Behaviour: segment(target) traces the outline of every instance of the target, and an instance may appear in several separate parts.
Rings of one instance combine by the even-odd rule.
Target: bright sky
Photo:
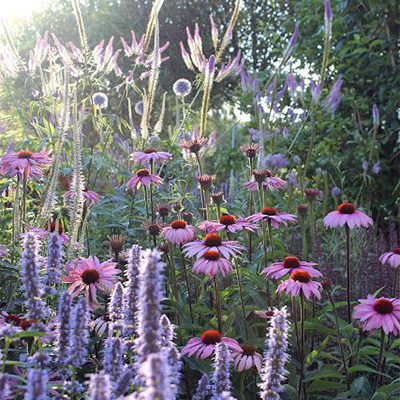
[[[48,2],[52,0],[0,0],[0,17],[7,21],[13,20],[14,19],[18,19],[27,17],[33,11],[39,9],[44,6]]]

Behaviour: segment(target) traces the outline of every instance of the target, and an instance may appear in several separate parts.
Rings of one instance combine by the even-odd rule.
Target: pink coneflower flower
[[[247,157],[251,158],[255,158],[261,149],[260,145],[257,143],[250,143],[240,146],[240,151],[244,153]]]
[[[87,202],[89,206],[91,206],[98,202],[100,199],[100,197],[98,193],[94,191],[92,191],[88,189],[83,189],[82,193]],[[76,194],[76,190],[69,190],[62,195],[66,199],[70,199],[75,198]]]
[[[108,330],[108,326],[110,321],[109,314],[106,313],[93,321],[91,321],[89,325],[92,330],[99,336],[103,336]]]
[[[269,267],[265,268],[262,272],[266,279],[270,278],[277,279],[281,278],[288,273],[292,273],[293,271],[300,270],[306,271],[313,277],[319,277],[323,275],[317,270],[312,268],[318,264],[314,263],[301,261],[296,257],[289,257],[285,257],[282,261],[271,264]]]
[[[304,270],[299,269],[292,272],[289,279],[285,280],[278,286],[277,291],[280,292],[284,291],[292,296],[292,297],[297,296],[301,293],[304,294],[305,298],[309,299],[313,294],[316,298],[321,299],[321,294],[319,289],[322,285],[318,282],[312,281],[312,277],[310,273]]]
[[[232,356],[234,361],[234,365],[235,369],[239,372],[250,369],[256,367],[258,372],[260,372],[262,365],[262,356],[256,352],[254,347],[250,346],[241,346],[241,352],[233,352]]]
[[[81,291],[85,290],[85,297],[88,302],[89,300],[89,291],[90,291],[93,302],[97,302],[97,298],[96,295],[97,289],[104,291],[108,288],[112,288],[116,280],[115,275],[119,274],[121,271],[115,268],[117,264],[117,262],[107,261],[100,263],[97,257],[93,256],[71,261],[66,267],[67,275],[61,278],[63,282],[71,283],[71,286],[68,287],[67,291],[72,294],[72,297],[76,297]]]
[[[289,226],[287,222],[297,222],[297,216],[284,212],[278,212],[276,208],[263,208],[261,213],[257,213],[247,217],[247,221],[254,223],[261,221],[271,221],[272,227],[277,228],[281,224],[285,226]]]
[[[135,152],[132,154],[132,158],[136,163],[149,164],[152,162],[157,163],[162,163],[167,161],[171,159],[172,158],[172,154],[165,152],[158,151],[157,149],[153,148],[148,148],[140,152]]]
[[[241,245],[240,245],[235,241],[222,241],[221,236],[215,233],[210,233],[205,236],[203,240],[198,240],[188,243],[183,246],[185,255],[189,257],[197,256],[198,259],[206,252],[210,250],[217,251],[222,254],[222,256],[228,259],[231,256],[235,256],[245,248]]]
[[[400,248],[396,246],[391,252],[387,252],[383,254],[379,257],[379,260],[383,265],[387,263],[392,266],[396,268],[400,266]]]
[[[225,343],[227,347],[233,351],[240,352],[241,348],[236,340],[226,337],[222,336],[219,331],[213,330],[207,330],[202,334],[200,338],[191,338],[181,352],[182,355],[193,356],[193,355],[197,358],[203,359],[208,357],[214,353],[216,346],[216,344],[221,342]]]
[[[190,152],[191,153],[195,154],[199,153],[202,148],[207,144],[207,139],[198,137],[198,127],[194,125],[192,134],[190,140],[185,139],[181,140],[180,144],[183,149]]]
[[[376,300],[372,295],[368,295],[366,299],[359,299],[360,304],[354,307],[353,318],[360,319],[362,326],[365,331],[370,331],[376,329],[382,328],[386,334],[392,333],[396,336],[400,331],[400,299],[382,297]]]
[[[259,317],[267,320],[274,316],[274,311],[270,309],[266,310],[257,310],[253,312]]]
[[[205,230],[209,232],[209,233],[213,233],[217,232],[221,230],[225,230],[230,233],[234,233],[241,230],[245,230],[253,232],[257,227],[257,226],[247,221],[246,218],[240,218],[236,219],[236,217],[232,215],[226,214],[222,214],[218,221],[206,221],[200,224],[199,227],[201,230]]]
[[[222,257],[219,251],[213,250],[209,250],[204,253],[202,257],[198,258],[195,262],[192,269],[194,273],[208,275],[213,279],[219,270],[224,277],[233,270],[231,263],[226,259]]]
[[[137,188],[139,189],[141,185],[148,187],[153,183],[157,186],[160,186],[163,182],[162,178],[156,175],[149,173],[151,172],[147,169],[141,169],[135,172],[135,176],[129,180],[128,185],[127,185],[129,189]]]
[[[23,172],[27,176],[31,176],[31,170],[37,174],[38,174],[42,167],[51,163],[52,159],[47,156],[51,153],[47,152],[44,148],[38,153],[34,153],[26,150],[7,154],[3,155],[1,162],[1,170],[18,170],[22,174]]]
[[[196,236],[195,232],[195,228],[187,223],[186,221],[182,220],[176,220],[171,222],[169,226],[163,228],[162,233],[166,240],[171,243],[178,245],[184,244],[190,242],[194,240]]]
[[[373,224],[373,220],[368,216],[361,211],[357,211],[354,205],[350,203],[344,203],[340,204],[337,210],[329,213],[327,215],[324,219],[324,226],[332,228],[346,225],[351,229],[362,226],[367,227]]]

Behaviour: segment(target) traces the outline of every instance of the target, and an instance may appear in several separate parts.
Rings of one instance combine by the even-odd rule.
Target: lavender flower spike
[[[57,360],[60,365],[66,365],[69,361],[70,325],[70,320],[71,308],[72,296],[67,292],[65,292],[60,295],[59,300],[57,320],[58,320],[57,339]]]
[[[299,23],[296,23],[294,31],[291,38],[290,39],[288,46],[291,50],[294,47],[297,41],[298,36],[299,32]]]
[[[48,294],[55,294],[57,293],[54,287],[50,287],[59,283],[60,275],[62,252],[62,240],[60,236],[56,232],[52,232],[50,236],[48,241],[48,245],[46,270],[45,283],[46,281],[45,292]]]
[[[89,389],[89,393],[88,400],[111,400],[111,388],[110,379],[109,375],[102,373],[99,374],[92,374],[90,377]]]
[[[174,332],[174,327],[166,315],[162,315],[160,320],[161,330],[161,345],[164,351],[169,366],[171,390],[174,397],[176,397],[178,393],[179,382],[180,378],[180,372],[182,364],[180,358],[180,353],[177,349],[176,345],[173,341],[175,335]]]
[[[225,392],[229,392],[231,387],[229,370],[230,364],[230,355],[227,346],[222,341],[216,345],[214,365],[213,384],[213,390],[212,394],[213,396],[213,400],[218,400],[221,395]]]
[[[89,312],[88,305],[85,299],[81,298],[76,305],[73,310],[71,315],[70,328],[70,336],[71,340],[70,347],[70,352],[71,362],[73,366],[78,367],[84,364],[86,360],[87,356],[89,340],[88,336],[89,332]]]
[[[145,251],[143,260],[141,265],[140,278],[140,285],[138,317],[138,338],[136,342],[136,346],[139,360],[139,365],[145,361],[149,354],[160,352],[161,332],[160,326],[161,310],[161,301],[163,297],[163,289],[162,281],[164,265],[161,261],[161,253],[154,249]]]
[[[374,104],[372,109],[372,113],[373,121],[374,126],[379,126],[379,121],[380,117],[379,114],[379,110],[376,104]]]
[[[24,400],[46,400],[48,399],[46,386],[48,381],[48,374],[46,370],[36,369],[29,369],[27,376],[27,390],[24,397]]]
[[[176,397],[172,395],[167,361],[162,352],[148,355],[146,362],[142,364],[140,372],[145,379],[145,390],[138,395],[138,400],[172,400]]]
[[[9,387],[7,375],[0,372],[0,398],[3,399],[7,398],[9,395]]]
[[[126,273],[127,281],[124,293],[123,314],[123,319],[124,325],[123,334],[126,338],[135,336],[137,323],[138,298],[139,290],[139,277],[141,257],[141,246],[135,245],[130,249],[128,264]]]
[[[326,21],[332,22],[333,17],[332,12],[332,10],[330,0],[325,0],[325,8],[324,17]]]
[[[259,386],[261,390],[259,394],[262,400],[280,400],[280,395],[279,394],[283,389],[282,383],[285,379],[286,372],[285,365],[289,358],[287,353],[288,343],[288,337],[289,325],[287,319],[288,315],[286,306],[281,309],[274,308],[274,315],[271,319],[266,346],[267,350],[264,356],[264,364],[261,373],[261,382]]]
[[[110,305],[109,307],[111,324],[110,322],[109,327],[109,336],[112,336],[114,332],[120,330],[121,327],[119,326],[121,323],[123,315],[122,313],[123,307],[123,299],[124,301],[123,293],[124,289],[121,283],[119,282],[115,284],[115,285],[110,296]]]
[[[194,395],[193,400],[204,400],[208,399],[209,394],[211,387],[209,378],[207,374],[203,374],[203,375],[198,382],[195,394]]]
[[[22,279],[24,283],[24,291],[26,300],[25,304],[28,310],[27,317],[37,320],[42,319],[48,316],[49,311],[41,297],[42,292],[39,280],[38,265],[37,261],[39,245],[37,237],[31,233],[24,234],[22,258],[21,260],[22,268]]]
[[[120,377],[124,370],[123,356],[124,352],[124,346],[123,341],[119,338],[109,338],[106,342],[105,347],[104,360],[104,364],[105,372],[111,376],[114,382]]]

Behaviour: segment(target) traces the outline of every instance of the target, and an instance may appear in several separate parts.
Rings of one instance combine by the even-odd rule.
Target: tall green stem
[[[186,269],[186,265],[182,248],[182,244],[180,247],[181,252],[182,264],[182,270],[186,284],[187,288],[188,296],[188,302],[190,311],[191,321],[193,325],[194,323],[194,318],[192,306],[192,300],[190,286],[188,277]]]
[[[351,310],[352,290],[352,274],[350,258],[351,256],[351,245],[350,230],[349,226],[345,223],[346,241],[346,263],[347,285],[347,320],[350,325],[351,321]]]
[[[332,294],[330,288],[328,288],[327,291],[330,303],[331,303],[335,318],[336,331],[338,342],[339,347],[343,364],[343,369],[344,367],[346,377],[347,389],[350,390],[350,377],[348,372],[346,360],[343,345],[341,340],[342,336],[341,331],[340,333],[340,328],[338,315],[335,303],[333,299]]]
[[[218,330],[222,335],[222,326],[221,307],[220,296],[218,284],[215,275],[213,279],[214,283],[215,295],[216,308],[217,318]]]

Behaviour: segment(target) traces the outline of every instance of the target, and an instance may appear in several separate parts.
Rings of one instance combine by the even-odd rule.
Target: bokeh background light
[[[46,4],[50,3],[50,0],[0,0],[0,18],[6,20],[11,21],[9,20],[23,19],[28,17],[35,11],[42,9]]]

